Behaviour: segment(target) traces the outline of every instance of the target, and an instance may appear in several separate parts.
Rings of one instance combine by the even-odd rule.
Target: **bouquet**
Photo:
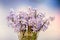
[[[54,17],[52,17],[46,18],[44,13],[41,13],[36,10],[38,9],[32,8],[27,8],[27,11],[20,11],[16,10],[18,11],[10,10],[8,17],[7,15],[8,25],[8,26],[12,27],[14,30],[14,31],[18,33],[18,36],[19,40],[37,40],[37,39],[38,34],[37,36],[38,32],[43,31],[44,31],[48,28],[48,24],[49,25],[52,20],[53,22]]]

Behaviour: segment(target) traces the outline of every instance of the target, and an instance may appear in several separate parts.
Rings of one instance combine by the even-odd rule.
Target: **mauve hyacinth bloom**
[[[28,13],[27,12],[19,11],[19,14],[17,14],[18,13],[12,10],[10,12],[9,16],[7,16],[8,22],[9,25],[12,26],[16,32],[19,32],[23,30],[30,30],[28,28],[30,26],[31,31],[36,32],[40,31],[41,30],[45,31],[47,29],[49,24],[50,24],[50,21],[52,21],[54,18],[53,17],[45,18],[45,14],[41,13],[38,14],[36,9],[33,9],[33,8],[29,8]],[[45,19],[44,18],[45,18]]]

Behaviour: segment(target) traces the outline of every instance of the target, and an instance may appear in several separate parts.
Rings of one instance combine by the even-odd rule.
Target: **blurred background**
[[[0,0],[0,40],[18,40],[18,38],[17,33],[14,32],[12,28],[8,27],[7,23],[7,19],[6,18],[9,13],[8,13],[10,9],[10,8],[17,9],[21,7],[27,7],[31,6],[32,8],[36,8],[40,10],[42,13],[46,13],[46,17],[51,16],[55,16],[55,18],[53,22],[52,21],[48,28],[45,32],[42,31],[39,33],[38,40],[60,40],[60,0]]]

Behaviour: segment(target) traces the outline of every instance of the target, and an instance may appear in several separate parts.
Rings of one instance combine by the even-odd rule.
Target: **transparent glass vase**
[[[29,33],[30,32],[27,32],[23,33],[25,32],[20,32],[18,35],[19,40],[37,40],[37,33],[33,32]]]

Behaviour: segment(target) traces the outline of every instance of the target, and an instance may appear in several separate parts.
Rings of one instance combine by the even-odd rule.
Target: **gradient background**
[[[41,9],[39,10],[43,13],[46,13],[46,17],[51,16],[55,16],[55,20],[51,23],[48,29],[44,32],[42,31],[39,33],[38,40],[60,40],[60,0],[0,0],[0,40],[18,40],[17,32],[16,34],[13,30],[13,29],[7,26],[7,22],[6,18],[9,13],[8,13],[10,8],[12,8],[17,9],[17,8],[30,6],[34,8],[36,8]]]

